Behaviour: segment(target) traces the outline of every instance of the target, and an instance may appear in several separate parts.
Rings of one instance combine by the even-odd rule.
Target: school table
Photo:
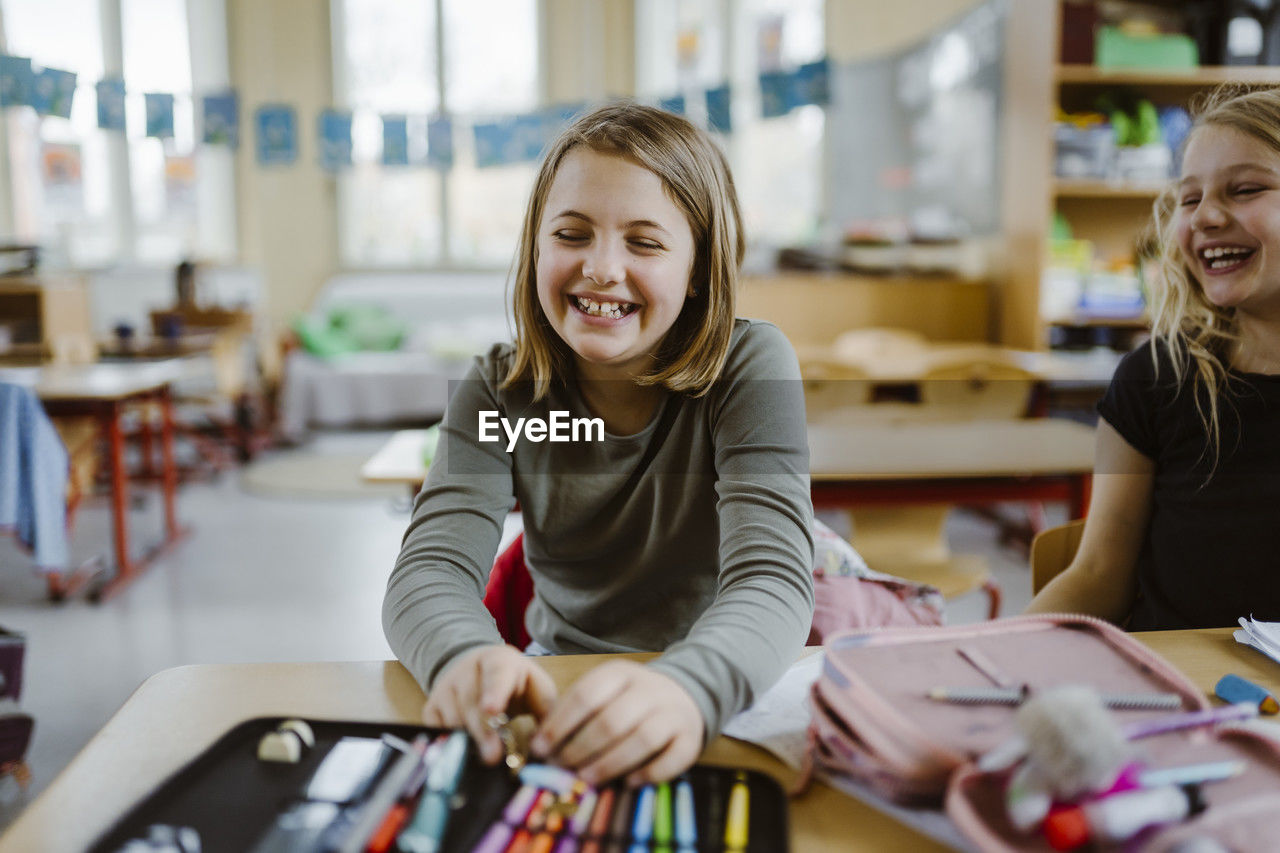
[[[303,718],[417,723],[424,695],[399,663],[392,661],[359,662],[198,665],[168,669],[150,677],[0,839],[0,851],[71,851],[84,849],[133,804],[240,721],[263,716],[298,716]],[[885,815],[822,784],[817,784],[791,804],[790,828],[793,853],[828,850],[859,851],[937,851],[947,849]],[[1280,666],[1232,639],[1232,628],[1146,633],[1134,636],[1177,665],[1208,696],[1221,675],[1231,671],[1280,693]],[[703,753],[702,762],[744,766],[770,773],[786,788],[797,774],[757,747],[720,737]],[[540,659],[561,690],[585,671],[616,656],[584,655]]]
[[[182,358],[165,360],[77,365],[51,365],[21,368],[0,368],[0,380],[32,387],[50,415],[94,416],[107,447],[106,458],[110,480],[115,575],[95,595],[107,598],[137,576],[155,556],[178,540],[185,531],[178,524],[176,512],[177,471],[173,453],[173,417],[169,384],[187,375],[193,367]],[[127,501],[128,475],[125,459],[122,417],[127,405],[141,402],[155,402],[160,412],[159,440],[161,459],[159,477],[163,492],[164,533],[160,542],[139,559],[130,556]],[[52,572],[48,577],[49,593],[54,600],[64,598],[88,580],[75,571],[68,576]],[[143,418],[144,464],[150,466],[150,422]]]
[[[846,507],[856,505],[898,503],[982,503],[1005,500],[1058,500],[1067,502],[1071,519],[1084,517],[1088,504],[1094,455],[1095,432],[1092,427],[1064,419],[1038,418],[964,421],[856,420],[839,423],[826,422],[809,426],[811,488],[815,507]]]
[[[811,488],[815,506],[826,507],[876,503],[987,502],[1003,500],[1065,500],[1073,518],[1083,517],[1087,508],[1094,455],[1094,428],[1062,419],[1030,419],[983,421],[924,421],[875,418],[809,425]],[[427,473],[421,457],[425,430],[399,430],[361,467],[362,478],[368,482],[403,484],[415,495]]]

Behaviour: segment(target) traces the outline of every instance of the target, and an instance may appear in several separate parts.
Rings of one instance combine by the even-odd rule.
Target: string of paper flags
[[[553,106],[529,113],[470,122],[478,168],[537,160],[545,145],[585,104]],[[77,73],[37,66],[28,58],[0,54],[0,107],[30,106],[41,116],[69,118],[76,89]],[[409,116],[404,114],[382,114],[382,164],[386,166],[424,165],[442,171],[452,167],[454,158],[454,118],[447,116],[426,117],[426,155],[415,159],[410,156]],[[779,117],[802,105],[829,103],[829,62],[824,59],[789,70],[764,72],[759,75],[762,118]],[[263,166],[286,166],[297,162],[300,125],[296,108],[286,103],[266,103],[254,109],[253,125],[256,160]],[[238,147],[240,140],[240,102],[234,90],[196,97],[203,144]],[[325,108],[316,119],[320,166],[333,172],[352,166],[352,111]],[[98,128],[124,132],[126,91],[123,79],[101,79],[95,84]],[[174,135],[174,94],[145,92],[145,133],[147,137],[168,138]],[[704,106],[708,127],[726,135],[733,131],[730,86],[726,84],[705,90]],[[688,105],[684,94],[658,99],[661,108],[684,115]]]

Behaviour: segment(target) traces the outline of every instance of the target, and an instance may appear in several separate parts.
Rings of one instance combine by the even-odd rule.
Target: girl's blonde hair
[[[687,299],[676,321],[659,344],[651,367],[635,381],[697,396],[705,393],[719,376],[727,356],[734,318],[737,278],[744,251],[741,217],[733,181],[725,158],[711,138],[681,116],[625,100],[596,108],[573,121],[550,147],[538,172],[525,215],[514,267],[515,354],[502,386],[519,381],[533,381],[535,400],[545,396],[553,378],[567,376],[572,368],[572,352],[548,322],[539,302],[536,285],[537,238],[549,189],[566,154],[577,146],[626,158],[657,174],[673,201],[683,210],[691,229],[695,250],[691,279],[692,297]]]
[[[1215,468],[1221,441],[1221,407],[1229,390],[1228,365],[1233,346],[1239,342],[1239,325],[1234,308],[1222,308],[1211,303],[1188,265],[1176,238],[1178,202],[1177,187],[1171,186],[1158,196],[1153,209],[1153,223],[1160,240],[1160,271],[1150,286],[1152,309],[1152,357],[1158,367],[1157,344],[1166,346],[1177,383],[1192,374],[1194,401],[1209,440]],[[1254,88],[1237,84],[1225,84],[1192,104],[1194,123],[1183,149],[1197,130],[1208,126],[1232,128],[1266,144],[1280,157],[1280,88]]]

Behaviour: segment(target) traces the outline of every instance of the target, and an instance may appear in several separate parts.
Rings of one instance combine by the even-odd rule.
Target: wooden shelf
[[[1058,65],[1055,78],[1059,84],[1154,86],[1170,87],[1203,88],[1227,82],[1254,84],[1280,83],[1280,66],[1209,66],[1183,70],[1103,69],[1088,65]]]
[[[1110,328],[1139,330],[1149,328],[1150,324],[1149,318],[1145,316],[1133,317],[1117,317],[1082,315],[1042,316],[1043,321],[1046,325],[1055,326],[1081,328]]]
[[[1055,178],[1053,184],[1054,195],[1059,198],[1135,199],[1146,200],[1154,200],[1164,188],[1164,184],[1133,183],[1092,179],[1073,179]]]

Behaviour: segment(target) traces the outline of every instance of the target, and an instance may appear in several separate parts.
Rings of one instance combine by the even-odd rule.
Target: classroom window
[[[538,1],[528,0],[333,0],[332,11],[336,38],[335,86],[340,104],[353,111],[353,167],[338,177],[341,262],[350,267],[506,267],[511,261],[535,167],[528,163],[478,168],[471,126],[475,122],[534,111],[539,104]],[[383,114],[408,116],[409,165],[382,165]],[[453,162],[447,169],[428,165],[428,119],[452,121]]]
[[[188,255],[210,260],[231,260],[236,253],[231,152],[204,152],[197,147],[192,58],[186,0],[0,0],[5,54],[31,58],[36,65],[76,72],[77,78],[70,118],[39,117],[31,107],[7,107],[3,119],[8,171],[7,198],[2,199],[9,237],[42,245],[44,265],[55,267],[95,267],[122,261],[168,264]],[[124,78],[126,94],[126,129],[124,133],[98,129],[97,83],[106,77]],[[143,94],[148,92],[174,95],[174,135],[163,140],[146,136]],[[225,35],[203,33],[205,53],[222,67],[215,75],[202,74],[198,82],[226,88]],[[195,4],[215,19],[222,13],[219,1]],[[114,67],[106,58],[119,57]]]
[[[762,255],[781,245],[813,241],[817,236],[822,199],[824,112],[819,106],[803,106],[779,117],[761,118],[759,73],[792,68],[821,58],[825,53],[824,0],[650,0],[637,5],[637,93],[648,101],[683,94],[690,120],[706,125],[705,91],[725,83],[730,85],[732,132],[722,139],[734,173],[748,235],[748,250]]]

